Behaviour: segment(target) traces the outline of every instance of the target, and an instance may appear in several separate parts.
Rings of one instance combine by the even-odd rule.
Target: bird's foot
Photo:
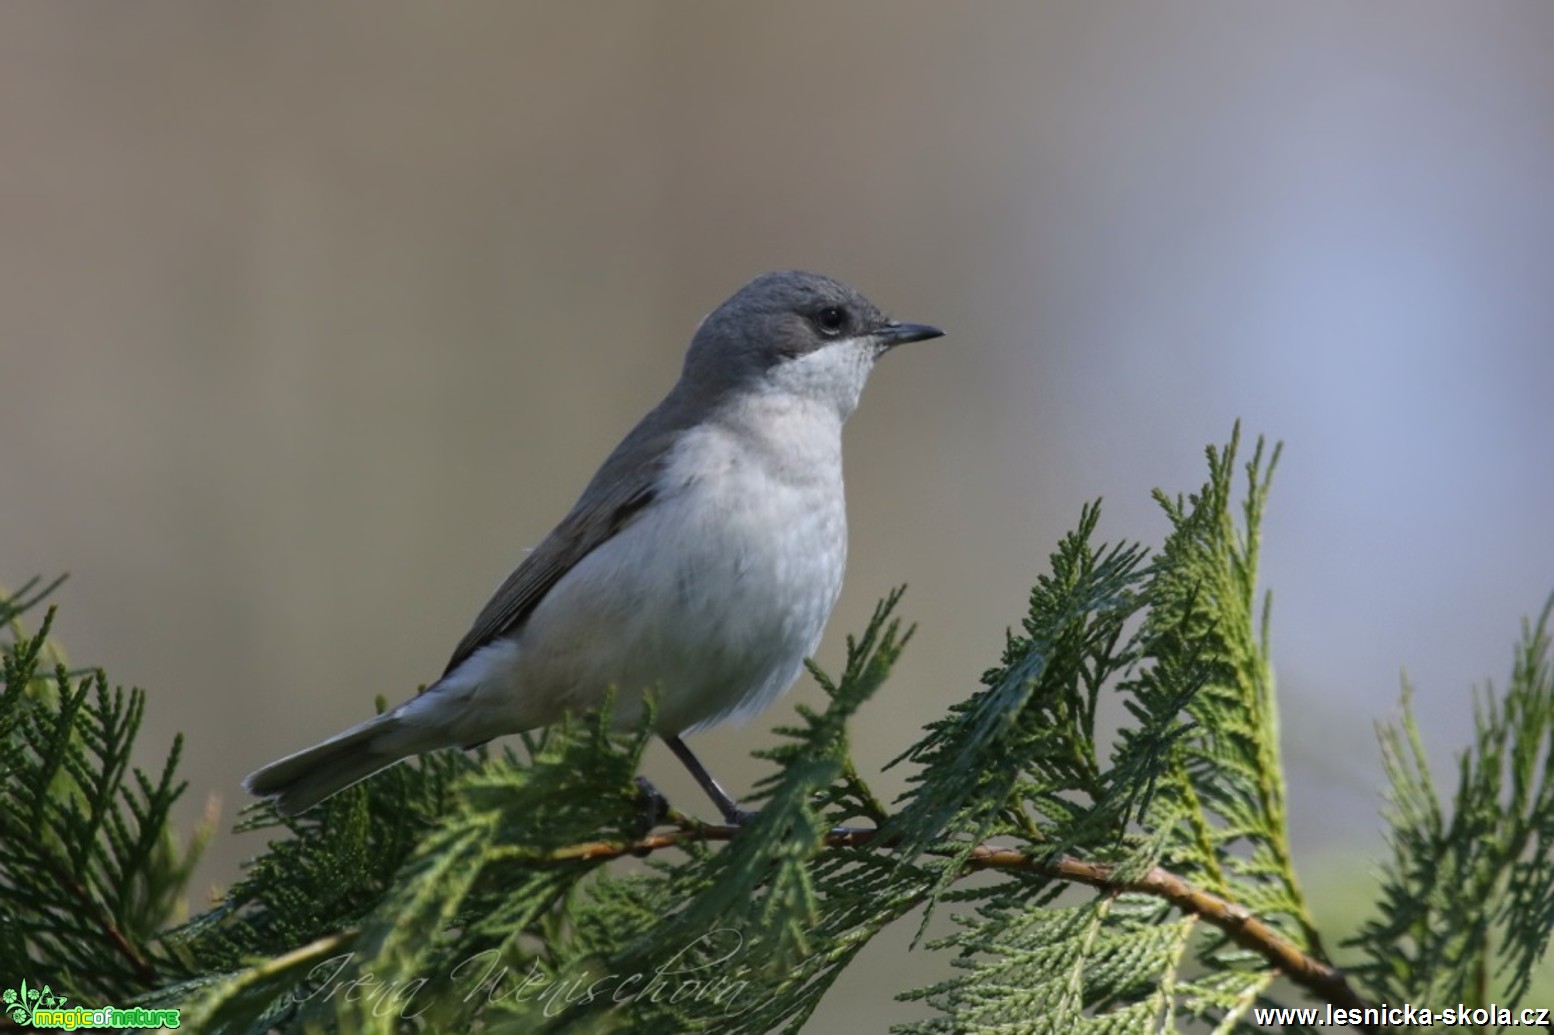
[[[727,825],[734,827],[741,827],[755,819],[759,812],[745,809],[731,800],[725,803],[719,803],[720,810]]]
[[[863,843],[873,839],[879,832],[879,828],[872,827],[835,826],[828,831],[827,837],[846,844]]]
[[[666,797],[649,781],[644,777],[639,775],[635,779],[638,792],[639,816],[643,832],[649,831],[663,823],[671,812],[671,807]]]

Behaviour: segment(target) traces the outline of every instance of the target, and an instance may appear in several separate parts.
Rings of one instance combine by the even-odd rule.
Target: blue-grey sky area
[[[833,669],[879,597],[902,581],[919,631],[892,681],[857,719],[859,762],[874,773],[992,665],[1052,547],[1088,500],[1104,496],[1103,534],[1157,544],[1166,528],[1149,490],[1192,491],[1204,478],[1203,447],[1242,427],[1285,443],[1263,541],[1297,853],[1359,875],[1378,857],[1382,776],[1371,724],[1396,715],[1402,669],[1415,681],[1427,745],[1443,770],[1468,737],[1473,682],[1505,679],[1519,622],[1554,592],[1554,190],[1554,7],[1544,3],[881,3],[9,4],[0,10],[0,584],[69,570],[58,630],[74,659],[149,689],[148,749],[187,731],[188,822],[218,793],[228,819],[245,802],[237,781],[257,765],[352,723],[434,677],[489,591],[565,511],[605,453],[674,379],[699,317],[759,271],[797,265],[848,279],[896,317],[942,325],[946,338],[893,352],[876,372],[846,439],[852,567],[819,659]],[[828,999],[818,1024],[875,1029],[918,1008],[890,1002],[905,938],[864,958],[878,977]],[[748,756],[814,687],[804,683],[764,718],[692,740],[715,773],[741,793],[763,772]],[[201,879],[228,883],[258,843],[224,837]],[[654,749],[647,769],[674,797],[697,800],[668,753]],[[908,961],[930,981],[945,963],[919,950]],[[904,788],[899,768],[878,778],[887,794]]]

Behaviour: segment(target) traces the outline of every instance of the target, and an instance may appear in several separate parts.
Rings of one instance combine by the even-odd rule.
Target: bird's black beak
[[[884,349],[889,349],[901,344],[933,339],[943,336],[944,332],[939,328],[925,324],[891,322],[882,325],[874,334]]]

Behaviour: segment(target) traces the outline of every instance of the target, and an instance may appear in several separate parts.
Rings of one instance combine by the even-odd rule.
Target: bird
[[[854,288],[825,275],[788,269],[756,276],[705,317],[695,330],[675,385],[610,453],[566,516],[515,568],[479,612],[437,680],[397,707],[254,771],[244,788],[291,817],[409,756],[447,747],[468,748],[597,709],[614,693],[612,722],[621,727],[640,723],[648,692],[658,695],[653,730],[687,768],[729,824],[750,818],[686,746],[682,736],[759,713],[794,682],[817,647],[840,592],[848,552],[841,435],[877,360],[899,345],[942,337],[939,327],[891,320]]]

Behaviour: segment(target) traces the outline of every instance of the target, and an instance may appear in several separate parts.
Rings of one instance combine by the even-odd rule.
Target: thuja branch
[[[139,982],[146,988],[156,987],[160,979],[157,971],[136,948],[98,900],[52,853],[42,852],[38,858],[44,868],[75,900],[83,914],[91,918],[115,952],[126,962]]]
[[[1088,862],[1067,855],[1042,860],[1019,850],[982,845],[974,849],[966,866],[966,872],[993,869],[1020,870],[1116,893],[1128,892],[1145,894],[1164,899],[1183,912],[1195,916],[1227,934],[1239,946],[1258,953],[1290,980],[1337,1007],[1362,1010],[1370,1006],[1348,983],[1342,971],[1306,953],[1242,905],[1200,889],[1163,867],[1154,867],[1139,879],[1117,880],[1112,865]],[[1381,1026],[1358,1024],[1359,1031],[1380,1032],[1391,1030]]]
[[[1163,867],[1155,867],[1140,877],[1118,880],[1115,867],[1064,855],[1044,858],[1017,849],[980,845],[973,850],[964,866],[963,875],[986,870],[1004,870],[1031,873],[1116,894],[1133,893],[1156,897],[1220,930],[1241,947],[1258,954],[1288,979],[1322,1000],[1347,1010],[1375,1009],[1354,990],[1341,970],[1307,953],[1244,906],[1201,889]],[[600,841],[581,843],[534,855],[536,862],[557,863],[606,860],[628,856],[640,857],[692,842],[729,841],[739,832],[737,827],[687,821],[677,828],[629,841]],[[886,846],[875,830],[837,830],[826,837],[827,847],[860,847],[875,843]],[[1392,1030],[1384,1026],[1360,1023],[1353,1027],[1375,1035]]]

